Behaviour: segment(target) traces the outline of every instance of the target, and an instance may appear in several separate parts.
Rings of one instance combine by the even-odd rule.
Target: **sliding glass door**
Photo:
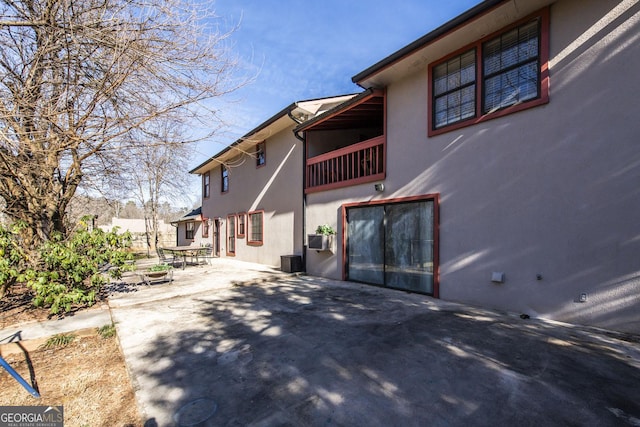
[[[351,280],[380,285],[384,285],[384,207],[380,206],[349,210],[348,226],[349,246],[348,254],[349,276]]]
[[[353,207],[347,209],[347,280],[356,281],[428,294],[434,294],[434,202],[430,200]]]

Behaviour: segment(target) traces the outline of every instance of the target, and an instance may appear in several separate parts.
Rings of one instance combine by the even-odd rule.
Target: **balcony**
[[[385,149],[386,137],[383,135],[333,151],[316,156],[307,160],[306,173],[306,185],[305,192],[310,193],[381,180],[385,178]]]

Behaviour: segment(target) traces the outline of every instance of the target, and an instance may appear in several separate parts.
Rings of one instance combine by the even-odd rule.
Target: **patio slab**
[[[306,276],[289,276],[260,265],[215,259],[212,266],[189,269],[173,283],[111,297],[111,311],[147,426],[177,425],[184,420],[201,425],[242,426],[329,425],[339,426],[540,425],[640,425],[640,346],[637,336],[532,319],[445,302],[421,295]]]

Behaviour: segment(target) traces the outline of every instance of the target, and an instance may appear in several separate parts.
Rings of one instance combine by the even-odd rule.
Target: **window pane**
[[[236,244],[235,235],[236,229],[235,216],[232,216],[228,217],[228,225],[227,229],[228,239],[228,245],[227,252],[230,253],[235,253],[235,242]]]
[[[436,78],[434,81],[434,93],[436,96],[446,92],[446,76],[444,77]]]
[[[348,280],[384,285],[384,207],[380,206],[371,207],[357,208],[348,209],[348,242],[347,246],[348,272]]]
[[[475,54],[475,48],[463,53],[433,68],[433,94],[433,115],[434,127],[438,128],[471,117],[475,116],[475,81],[476,77]]]
[[[250,232],[249,241],[258,242],[262,242],[263,238],[263,215],[260,211],[259,213],[253,213],[249,215],[249,222]]]
[[[487,113],[538,97],[540,84],[538,59],[539,51],[538,44],[539,36],[538,21],[536,20],[512,30],[488,42],[483,45],[484,85],[483,113]]]

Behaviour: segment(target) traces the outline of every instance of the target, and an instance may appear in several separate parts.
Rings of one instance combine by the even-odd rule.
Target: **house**
[[[202,215],[202,207],[197,207],[171,223],[176,229],[176,239],[174,243],[180,246],[203,246],[211,241],[211,236],[210,238],[212,221],[208,218]]]
[[[351,78],[364,91],[327,102],[294,103],[192,171],[203,176],[203,216],[212,218],[218,254],[275,266],[283,254],[300,254],[308,274],[433,295],[438,298],[538,317],[640,333],[640,159],[638,98],[640,59],[640,3],[636,0],[486,0]],[[330,246],[319,245],[313,230],[325,223],[338,231]]]
[[[320,224],[330,224],[338,230],[332,250],[307,250],[306,270],[309,274],[429,294],[439,298],[551,319],[640,333],[640,111],[637,106],[640,93],[640,2],[605,0],[486,0],[353,77],[353,81],[366,90],[346,102],[297,126],[294,133],[304,140],[305,161],[304,216],[308,232]]]
[[[206,236],[195,233],[200,244],[211,243],[214,249],[214,255],[279,267],[283,256],[299,256],[301,260],[303,254],[304,234],[303,208],[302,204],[304,156],[302,141],[295,136],[293,129],[301,123],[355,96],[344,95],[335,97],[294,102],[209,159],[194,168],[191,173],[200,175],[202,180],[202,208],[198,215],[212,227]]]

